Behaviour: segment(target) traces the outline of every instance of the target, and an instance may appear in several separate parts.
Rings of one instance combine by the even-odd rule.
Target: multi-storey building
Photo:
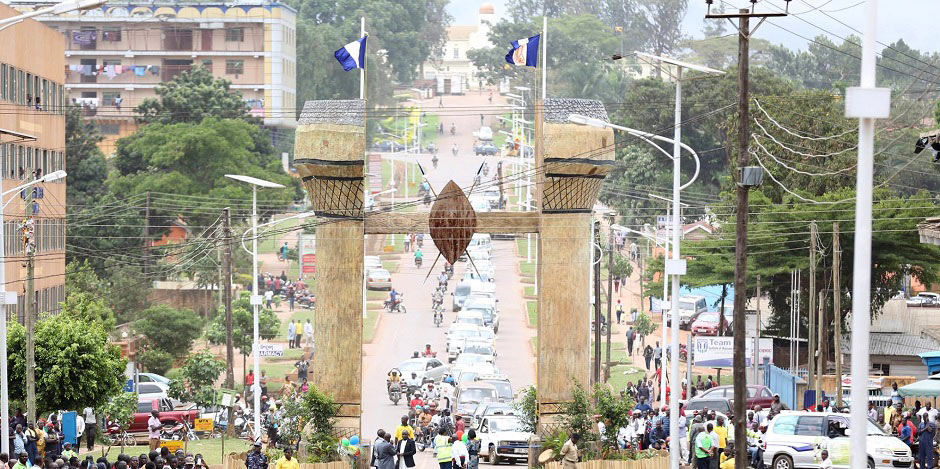
[[[422,66],[424,80],[436,80],[437,94],[465,94],[471,87],[475,90],[481,87],[482,82],[477,69],[467,55],[468,50],[492,47],[488,37],[491,25],[496,22],[493,4],[485,3],[480,6],[477,24],[471,25],[459,25],[449,26],[446,31],[447,37],[441,56],[429,58]]]
[[[26,20],[0,31],[0,85],[0,182],[3,190],[8,190],[48,173],[65,168],[65,118],[64,114],[65,92],[65,40],[58,32],[34,20]],[[33,303],[38,314],[55,313],[64,299],[65,267],[65,227],[66,179],[37,184],[31,192],[35,200],[28,211],[26,191],[6,196],[0,204],[9,203],[3,210],[6,285],[0,288],[17,293],[18,303],[7,309],[9,317],[23,321],[27,298],[25,257],[28,250],[34,252]],[[21,13],[0,3],[0,18],[16,17]]]
[[[278,2],[265,0],[248,0],[237,2],[208,1],[196,3],[159,0],[140,2],[115,0],[95,9],[55,16],[39,16],[38,20],[59,31],[65,37],[65,56],[66,92],[68,101],[82,104],[87,115],[96,120],[105,139],[100,148],[109,155],[117,139],[132,133],[137,129],[133,109],[145,99],[155,97],[155,88],[183,71],[202,66],[217,76],[231,81],[233,90],[241,93],[254,115],[260,117],[276,139],[280,131],[295,127],[296,89],[295,10]],[[36,9],[54,4],[56,0],[21,0],[10,3],[21,11]]]

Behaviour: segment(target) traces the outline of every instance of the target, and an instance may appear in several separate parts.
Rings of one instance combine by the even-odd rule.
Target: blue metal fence
[[[797,383],[798,377],[791,374],[786,370],[772,365],[765,361],[764,368],[764,385],[768,387],[775,393],[780,395],[781,402],[791,409],[798,409]]]

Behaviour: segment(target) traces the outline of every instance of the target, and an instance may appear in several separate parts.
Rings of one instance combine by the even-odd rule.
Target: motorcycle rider
[[[389,293],[389,312],[394,311],[397,307],[398,303],[398,299],[399,293],[392,287]]]
[[[409,407],[415,410],[417,414],[418,409],[425,405],[425,403],[422,399],[422,395],[421,395],[420,391],[416,391],[413,396],[409,403]]]
[[[420,267],[421,264],[423,259],[423,254],[420,249],[421,248],[417,248],[414,254],[414,258],[415,264],[416,266]]]
[[[397,368],[392,368],[389,372],[387,376],[387,387],[390,391],[392,385],[399,385],[401,378],[401,371]]]
[[[445,290],[447,288],[448,278],[445,272],[443,271],[442,271],[438,278],[439,284],[439,286],[444,287]]]
[[[436,289],[432,295],[432,309],[436,308],[437,306],[442,304],[443,300],[443,293],[438,289]]]
[[[452,155],[456,157],[458,153],[458,146],[455,142],[454,145],[452,147]]]
[[[439,392],[435,387],[433,381],[432,383],[428,383],[424,394],[428,402],[430,402],[432,407],[437,405],[432,401],[436,401],[440,396]]]
[[[425,348],[422,354],[423,357],[429,357],[427,358],[434,357],[436,354],[432,351],[430,343],[426,344]]]

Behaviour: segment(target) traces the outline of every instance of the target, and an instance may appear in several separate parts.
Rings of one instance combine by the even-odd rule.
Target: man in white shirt
[[[878,411],[875,407],[874,403],[870,402],[869,401],[867,415],[869,420],[876,422],[878,421],[878,416],[879,412]]]
[[[312,324],[308,318],[303,327],[303,334],[306,342],[306,346],[313,349],[314,344],[314,340],[313,338],[314,332]]]
[[[148,435],[151,451],[155,451],[159,448],[160,440],[160,433],[162,426],[162,424],[159,418],[159,411],[153,410],[147,424],[148,428]]]
[[[453,460],[453,468],[467,468],[469,461],[469,453],[465,443],[458,437],[463,435],[459,432],[453,438],[451,452]]]
[[[273,296],[274,294],[272,290],[267,290],[264,294],[265,302],[267,310],[268,309],[272,309],[273,303]]]
[[[85,428],[84,432],[86,440],[86,446],[89,453],[94,448],[95,436],[97,432],[97,421],[94,409],[90,407],[86,407],[83,411],[84,416]],[[76,443],[80,446],[80,441]]]

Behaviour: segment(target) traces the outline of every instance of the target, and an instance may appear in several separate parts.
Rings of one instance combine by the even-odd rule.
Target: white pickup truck
[[[477,434],[481,441],[480,458],[485,459],[491,464],[495,465],[503,461],[514,463],[528,460],[529,442],[534,434],[522,430],[522,425],[518,417],[511,415],[497,415],[486,415],[480,422]]]

